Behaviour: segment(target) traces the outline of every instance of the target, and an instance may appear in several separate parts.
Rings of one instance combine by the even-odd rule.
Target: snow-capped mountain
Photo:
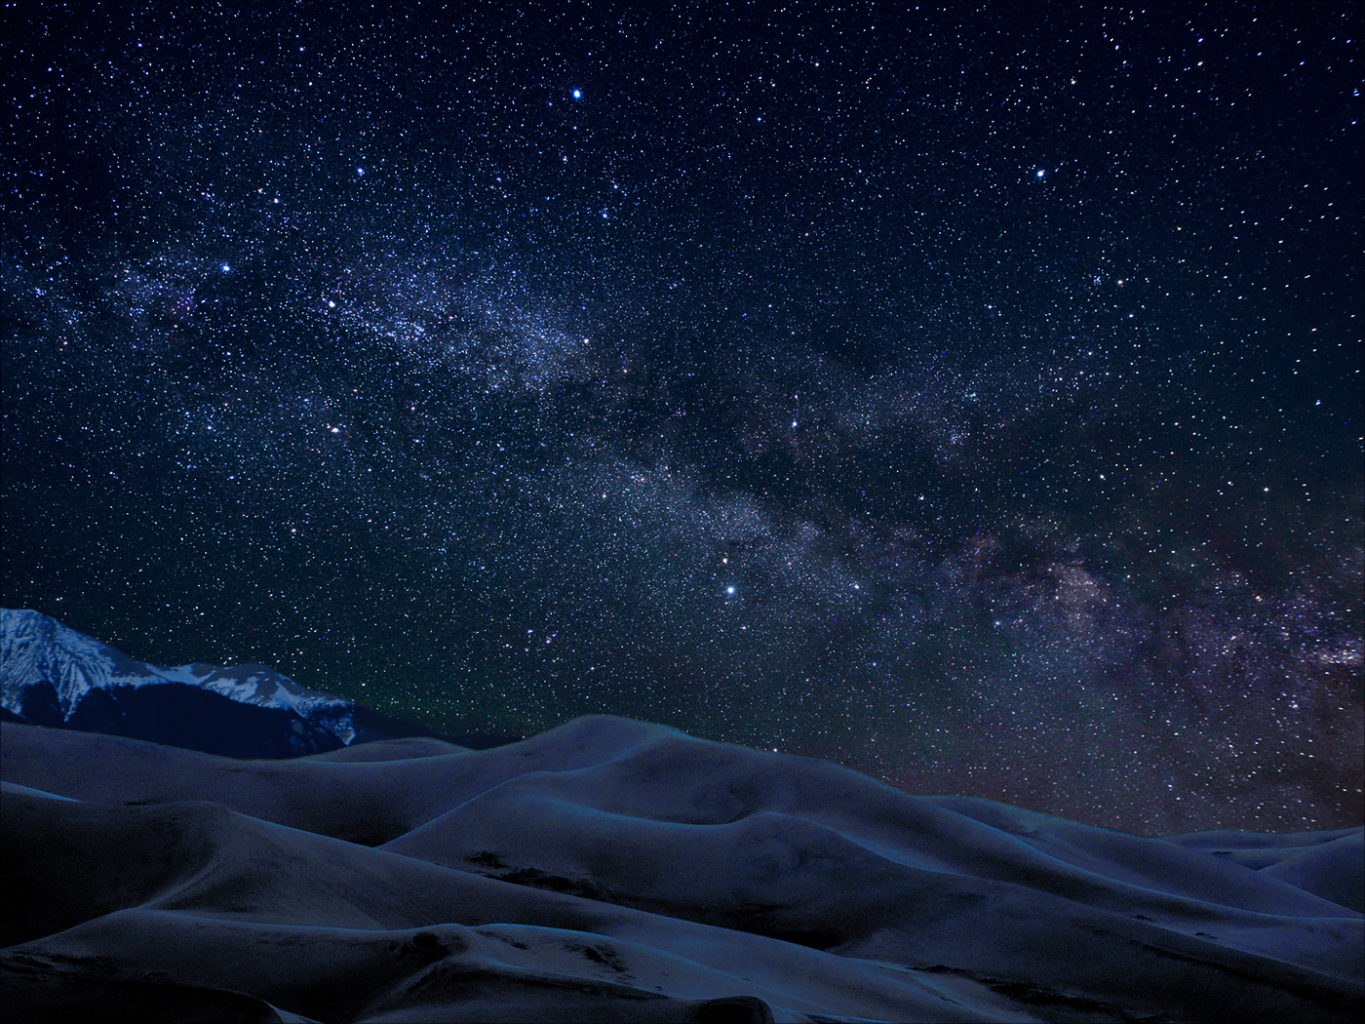
[[[25,688],[45,682],[54,686],[60,708],[67,717],[91,690],[173,683],[197,686],[244,704],[292,710],[302,716],[349,703],[344,699],[305,688],[265,665],[250,663],[238,666],[222,667],[200,663],[164,668],[133,660],[111,647],[33,610],[0,609],[0,704],[13,711],[18,711],[18,699]]]
[[[198,663],[166,668],[144,663],[36,611],[4,609],[0,611],[0,716],[25,723],[126,736],[228,756],[299,756],[381,738],[435,734],[419,725],[386,716],[351,701],[304,687],[266,665],[252,663],[227,667]]]

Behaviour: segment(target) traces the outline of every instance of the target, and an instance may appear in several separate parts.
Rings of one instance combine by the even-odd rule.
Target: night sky
[[[166,4],[8,4],[0,30],[3,85],[3,603],[40,610],[148,662],[268,662],[299,681],[449,730],[525,735],[585,713],[608,712],[675,725],[703,737],[833,759],[914,792],[971,793],[1128,831],[1333,828],[1362,822],[1362,24],[1355,4],[958,5],[790,4]]]

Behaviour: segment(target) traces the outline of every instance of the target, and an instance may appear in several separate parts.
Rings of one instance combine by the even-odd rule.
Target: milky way
[[[3,183],[3,604],[38,609],[153,663],[266,661],[302,682],[454,730],[524,735],[586,712],[610,712],[672,724],[706,737],[835,759],[912,791],[970,793],[1136,832],[1225,827],[1293,829],[1359,824],[1362,812],[1362,164],[1360,19],[1353,4],[1124,8],[991,5],[972,13],[883,5],[467,6],[33,5],[6,12]]]

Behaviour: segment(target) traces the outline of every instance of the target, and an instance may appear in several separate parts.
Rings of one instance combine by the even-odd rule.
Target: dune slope
[[[718,1021],[811,1020],[955,1021],[1192,1019],[1353,1020],[1362,1007],[1361,829],[1279,838],[1220,832],[1160,839],[1123,835],[976,799],[911,796],[834,765],[698,740],[666,728],[604,716],[580,719],[517,744],[477,752],[427,739],[382,742],[294,760],[241,761],[114,737],[11,724],[3,725],[3,866],[15,895],[3,926],[5,993],[33,1011],[107,1013],[111,1004],[146,1007],[144,1018],[343,1021],[566,1020]]]

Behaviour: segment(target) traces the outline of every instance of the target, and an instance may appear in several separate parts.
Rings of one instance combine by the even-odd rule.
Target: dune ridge
[[[912,796],[833,764],[698,740],[670,728],[596,715],[510,745],[476,752],[428,738],[383,741],[293,760],[237,760],[117,737],[5,723],[0,747],[6,876],[15,889],[0,961],[15,1006],[76,1011],[128,1000],[149,1008],[147,1018],[334,1021],[579,1020],[736,1021],[1053,1021],[1354,1019],[1365,1004],[1360,829],[1277,837],[1222,832],[1163,838],[1132,837],[974,798]]]

